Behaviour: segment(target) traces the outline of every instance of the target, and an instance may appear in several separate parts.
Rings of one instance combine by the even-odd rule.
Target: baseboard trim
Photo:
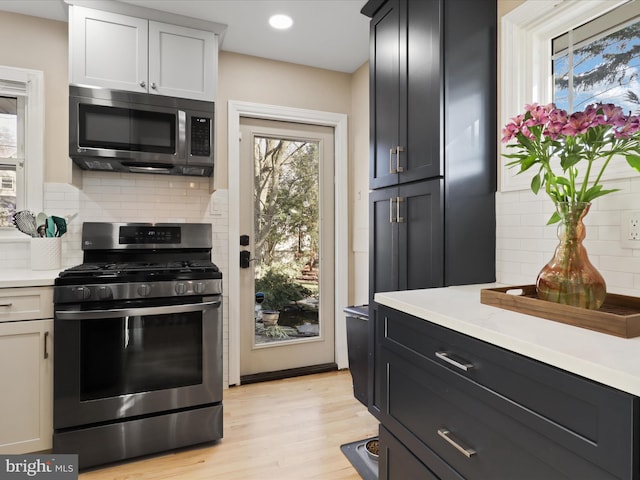
[[[282,370],[270,372],[266,372],[241,376],[240,381],[241,385],[243,385],[287,378],[339,370],[336,363],[325,363],[327,364],[322,364],[296,368]]]

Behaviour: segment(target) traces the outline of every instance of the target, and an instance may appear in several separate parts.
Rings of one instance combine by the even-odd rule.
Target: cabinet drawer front
[[[608,471],[618,472],[621,477],[631,478],[634,445],[637,441],[633,428],[633,413],[638,404],[635,397],[514,353],[388,308],[384,308],[378,317],[383,324],[377,330],[384,333],[382,348],[400,355],[415,365],[420,365],[448,378],[464,381],[477,390],[492,393],[485,400],[494,408],[529,427],[550,440]]]
[[[36,288],[12,288],[0,289],[0,322],[6,321],[53,318],[53,289],[46,287]]]
[[[380,454],[379,467],[379,480],[408,479],[435,480],[440,480],[436,475],[417,458],[400,442],[387,430],[381,425],[379,435]]]
[[[418,366],[391,352],[383,350],[383,357],[387,378],[387,402],[383,404],[382,421],[393,433],[415,453],[420,455],[420,444],[424,444],[463,477],[471,479],[570,480],[581,478],[597,478],[602,480],[619,478],[559,445],[554,444],[546,437],[519,420],[503,413],[504,402],[496,408],[493,404],[494,393],[481,388],[458,375],[453,375],[435,365]],[[427,457],[424,462],[430,465]]]

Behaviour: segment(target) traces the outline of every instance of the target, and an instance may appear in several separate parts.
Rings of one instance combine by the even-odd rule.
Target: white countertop
[[[0,288],[22,287],[39,286],[50,286],[54,285],[54,281],[61,270],[50,270],[36,271],[24,269],[0,269]]]
[[[625,339],[537,317],[486,305],[480,303],[480,289],[501,286],[496,284],[486,284],[380,293],[374,294],[376,302],[526,356],[640,397],[640,337]]]

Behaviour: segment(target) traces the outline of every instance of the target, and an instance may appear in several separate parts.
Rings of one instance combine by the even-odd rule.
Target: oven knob
[[[91,292],[89,288],[81,286],[74,289],[75,293],[75,294],[79,300],[88,300],[91,296]]]
[[[142,297],[146,297],[150,295],[151,289],[150,285],[146,284],[141,284],[138,288],[137,290],[138,294]]]
[[[102,286],[98,288],[98,297],[100,300],[104,300],[111,299],[114,297],[110,288],[105,286]]]
[[[206,288],[206,283],[204,282],[196,282],[194,285],[194,292],[197,294],[202,294],[205,292]]]
[[[178,295],[182,295],[186,293],[187,289],[187,286],[183,283],[179,282],[181,283],[176,283],[175,287],[175,291]]]

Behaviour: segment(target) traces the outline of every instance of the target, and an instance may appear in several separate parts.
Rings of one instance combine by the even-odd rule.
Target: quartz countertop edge
[[[627,339],[479,303],[481,289],[505,286],[498,284],[481,284],[395,292],[376,293],[374,299],[378,303],[542,362],[640,397],[640,337]]]
[[[48,270],[36,271],[24,269],[2,269],[0,272],[0,288],[28,287],[49,286],[53,286],[56,278],[61,270]]]

